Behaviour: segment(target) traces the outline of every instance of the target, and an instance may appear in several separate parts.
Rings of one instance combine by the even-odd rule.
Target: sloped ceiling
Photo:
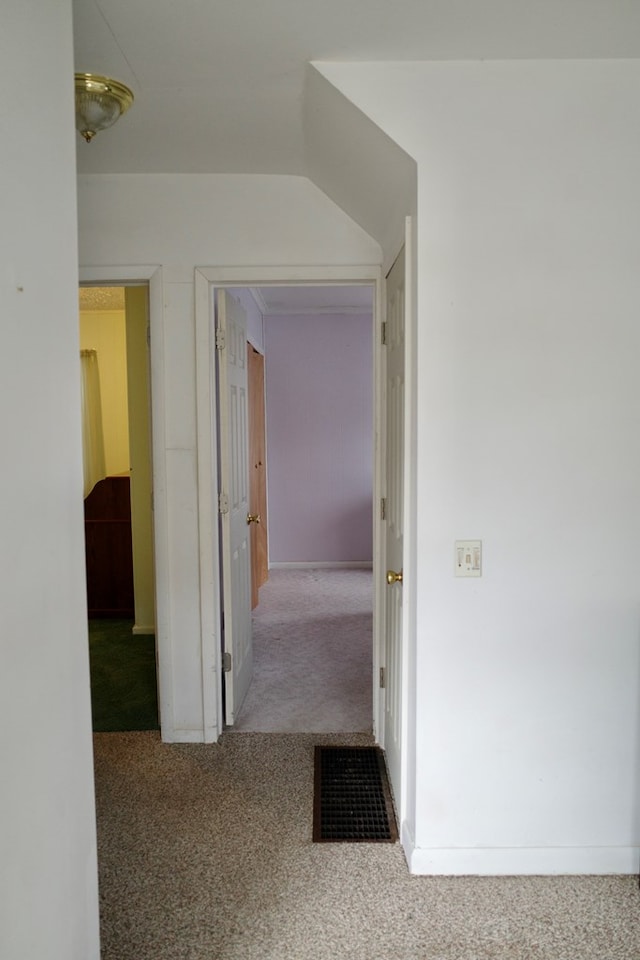
[[[379,243],[383,253],[385,268],[389,268],[404,241],[405,218],[415,210],[417,187],[417,171],[415,161],[410,157],[331,83],[311,66],[307,73],[304,126],[307,174],[335,203]]]
[[[309,175],[304,127],[306,66],[313,60],[358,61],[460,59],[637,57],[640,53],[640,4],[631,0],[321,0],[74,0],[75,70],[108,74],[132,86],[137,100],[128,114],[89,145],[78,139],[78,168],[80,172],[263,173]]]
[[[263,316],[276,315],[294,315],[299,316],[307,314],[317,315],[324,314],[371,314],[373,310],[373,289],[371,285],[333,285],[316,286],[275,286],[259,288],[253,292]]]

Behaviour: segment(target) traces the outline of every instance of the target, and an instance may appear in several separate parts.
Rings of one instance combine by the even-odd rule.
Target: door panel
[[[265,396],[264,391],[264,358],[251,344],[247,344],[249,404],[249,438],[250,512],[261,519],[251,524],[251,581],[252,609],[259,603],[259,589],[268,579],[267,507],[266,484]]]
[[[386,368],[386,559],[388,571],[398,574],[402,573],[403,563],[404,483],[404,413],[405,391],[404,353],[405,335],[405,258],[402,250],[387,279]],[[389,774],[397,804],[400,808],[402,720],[402,648],[403,594],[402,579],[387,584],[385,611],[385,680],[384,743]]]
[[[251,624],[250,539],[247,517],[249,509],[248,431],[248,396],[246,350],[246,318],[241,305],[225,290],[217,290],[217,329],[220,435],[220,501],[224,631],[223,636],[224,652],[231,668],[225,671],[225,721],[229,726],[235,722],[252,679],[253,660]]]

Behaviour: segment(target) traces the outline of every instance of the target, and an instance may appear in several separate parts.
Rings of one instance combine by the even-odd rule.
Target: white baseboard
[[[640,847],[470,848],[422,848],[408,847],[403,843],[411,874],[453,876],[459,875],[486,876],[557,875],[597,875],[636,874],[640,872]]]
[[[135,624],[132,629],[132,635],[155,635],[155,625],[139,625]]]
[[[322,562],[269,562],[269,569],[317,569],[321,568],[332,569],[344,568],[345,569],[372,569],[373,565],[373,561],[358,561],[340,562],[324,561]]]
[[[219,736],[217,730],[213,729],[209,730],[203,732],[202,728],[196,729],[176,729],[170,730],[162,727],[161,734],[161,738],[164,743],[217,743]]]

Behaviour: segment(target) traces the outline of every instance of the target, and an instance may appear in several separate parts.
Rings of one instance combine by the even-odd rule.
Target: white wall
[[[154,437],[163,434],[163,449],[154,449],[155,513],[167,535],[159,543],[167,555],[156,563],[157,588],[167,600],[168,624],[161,623],[158,610],[157,637],[161,675],[169,679],[169,689],[160,684],[162,733],[165,740],[196,741],[215,736],[221,731],[207,730],[203,712],[202,631],[200,616],[195,370],[194,273],[195,266],[303,266],[378,264],[381,260],[380,246],[307,179],[283,176],[167,175],[91,175],[78,179],[80,261],[84,279],[91,279],[91,269],[113,267],[113,279],[119,279],[118,269],[147,265],[161,265],[164,297],[162,317],[151,315],[152,356],[162,357],[152,375],[152,401],[154,405]],[[207,714],[215,716],[216,710],[207,705]]]
[[[0,608],[2,614],[0,688],[0,755],[2,759],[0,798],[0,956],[17,960],[99,960],[96,850],[83,539],[75,178],[71,4],[67,2],[5,0],[0,38],[0,311],[0,432],[3,448],[0,495]],[[57,108],[42,110],[44,90]]]
[[[404,827],[412,838],[411,869],[427,873],[637,872],[640,853],[639,679],[640,611],[637,547],[640,536],[639,358],[640,166],[640,62],[538,62],[326,65],[327,76],[418,161],[417,449],[414,467],[417,490],[417,583],[416,690],[409,709],[416,722],[414,816]],[[466,537],[483,538],[485,570],[480,581],[453,578],[453,541]]]
[[[309,177],[336,203],[380,243],[384,254],[383,267],[386,276],[404,243],[405,217],[415,212],[417,175],[415,161],[322,75],[313,65],[307,69],[304,102],[305,161]]]

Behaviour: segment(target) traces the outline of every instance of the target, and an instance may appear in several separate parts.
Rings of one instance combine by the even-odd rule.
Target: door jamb
[[[383,695],[379,680],[384,655],[382,573],[384,559],[380,504],[383,487],[384,451],[382,445],[383,391],[381,332],[385,309],[384,282],[381,266],[282,267],[196,267],[195,272],[195,305],[198,497],[200,556],[200,601],[201,605],[204,729],[219,736],[223,730],[219,624],[220,624],[219,541],[217,517],[217,435],[215,367],[213,363],[215,339],[213,324],[213,290],[217,287],[244,287],[299,285],[347,285],[370,284],[374,286],[373,339],[374,417],[373,526],[374,635],[373,640],[373,731],[375,740],[383,746],[384,728]]]

